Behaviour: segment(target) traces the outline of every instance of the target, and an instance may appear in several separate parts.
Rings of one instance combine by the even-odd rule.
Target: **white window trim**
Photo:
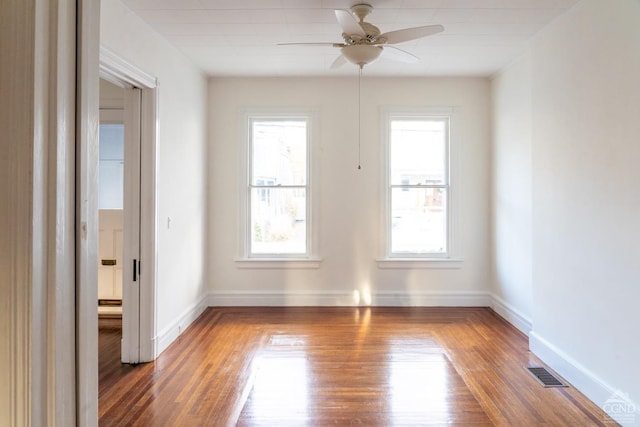
[[[239,179],[238,202],[239,212],[238,243],[239,253],[235,260],[236,267],[240,268],[273,269],[312,269],[319,268],[322,260],[318,255],[318,240],[317,212],[319,205],[319,168],[317,167],[318,151],[317,145],[318,114],[315,109],[307,108],[247,108],[242,111],[241,118],[241,133]],[[307,211],[306,225],[307,229],[306,254],[250,254],[251,238],[249,227],[250,211],[249,194],[250,164],[249,149],[251,142],[250,122],[256,119],[291,120],[302,119],[307,120]]]
[[[434,269],[457,269],[462,267],[463,260],[459,252],[459,217],[461,209],[461,205],[459,196],[461,187],[459,158],[460,142],[457,137],[455,108],[451,107],[382,107],[381,112],[381,139],[382,145],[381,154],[381,193],[383,197],[380,215],[380,251],[381,255],[377,260],[378,268],[385,269],[413,269],[417,268]],[[449,137],[448,146],[449,162],[448,169],[449,181],[447,203],[447,220],[448,224],[447,247],[447,253],[442,255],[432,254],[391,254],[391,247],[390,211],[391,205],[389,186],[390,182],[389,160],[390,156],[390,120],[401,118],[427,118],[429,117],[438,118],[447,117],[449,122]]]

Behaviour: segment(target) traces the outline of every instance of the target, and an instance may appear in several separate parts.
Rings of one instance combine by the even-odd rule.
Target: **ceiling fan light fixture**
[[[348,61],[361,67],[374,61],[379,57],[383,50],[381,46],[365,45],[349,45],[341,48],[342,53]]]

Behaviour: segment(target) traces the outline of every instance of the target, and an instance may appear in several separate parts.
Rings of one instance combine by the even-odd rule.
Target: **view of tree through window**
[[[389,147],[390,247],[391,254],[402,255],[422,254],[445,255],[448,250],[447,200],[449,188],[448,169],[448,118],[408,118],[406,119],[391,119]]]
[[[307,254],[307,196],[308,192],[307,165],[307,121],[303,119],[290,120],[252,119],[250,125],[250,175],[249,184],[250,224],[250,253],[256,255]]]

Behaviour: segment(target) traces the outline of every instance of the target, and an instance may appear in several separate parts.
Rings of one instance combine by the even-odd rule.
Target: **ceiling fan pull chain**
[[[362,115],[361,111],[362,109],[361,105],[362,105],[361,97],[360,92],[361,94],[361,89],[360,89],[362,77],[362,65],[358,69],[358,170],[363,169],[360,165],[360,153],[361,149],[360,149],[362,137],[361,136],[361,129]]]
[[[358,85],[358,170],[362,169],[361,168],[361,81],[363,66],[361,65],[359,66]]]

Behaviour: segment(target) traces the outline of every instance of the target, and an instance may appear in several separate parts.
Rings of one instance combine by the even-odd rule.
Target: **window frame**
[[[316,169],[313,164],[314,154],[314,135],[315,129],[316,115],[313,111],[305,109],[277,110],[278,109],[260,110],[246,110],[242,116],[243,140],[241,153],[240,197],[239,232],[239,255],[236,259],[236,265],[240,268],[319,268],[320,260],[317,256],[317,228],[313,221],[315,209],[317,205],[316,175]],[[256,253],[252,252],[251,196],[252,190],[258,188],[275,188],[279,189],[294,188],[305,188],[305,214],[306,240],[304,253]],[[306,180],[305,185],[298,185],[262,186],[253,185],[253,137],[252,132],[253,124],[258,121],[306,121]]]
[[[383,108],[381,112],[381,128],[382,153],[381,160],[382,178],[381,193],[384,199],[381,208],[381,257],[377,259],[379,268],[460,268],[462,261],[458,254],[457,233],[460,204],[458,198],[458,144],[455,138],[455,110],[451,107],[436,107],[434,108]],[[446,121],[447,125],[447,137],[445,149],[445,184],[402,185],[391,183],[391,122],[398,120],[422,120]],[[446,188],[447,192],[446,203],[446,249],[445,253],[425,252],[392,252],[392,192],[394,188]]]

